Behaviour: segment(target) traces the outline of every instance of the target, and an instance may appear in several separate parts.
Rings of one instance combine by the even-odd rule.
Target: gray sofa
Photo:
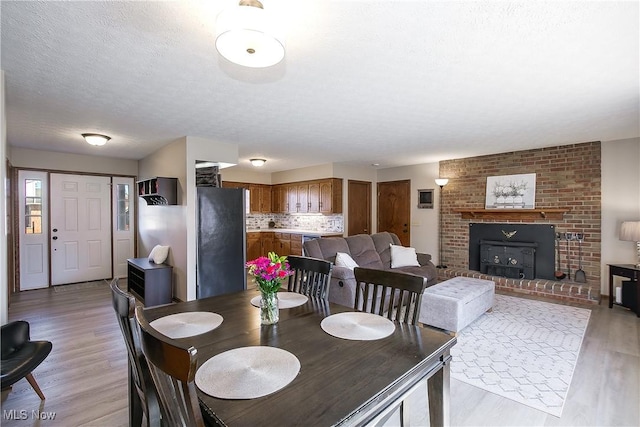
[[[435,265],[430,261],[432,255],[417,253],[419,266],[402,267],[391,269],[391,263],[390,244],[401,245],[399,238],[394,233],[382,232],[371,235],[364,234],[351,236],[345,238],[337,237],[323,238],[307,241],[303,244],[305,256],[327,260],[335,264],[336,252],[348,253],[360,267],[404,272],[422,276],[428,280],[427,287],[436,284],[437,272]],[[346,306],[353,307],[355,299],[355,289],[356,283],[353,270],[343,267],[334,266],[329,289],[329,301]]]

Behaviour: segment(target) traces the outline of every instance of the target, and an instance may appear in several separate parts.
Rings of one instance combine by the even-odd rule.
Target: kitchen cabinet
[[[290,251],[288,255],[294,255],[301,256],[302,254],[302,234],[298,234],[292,233],[290,235]]]
[[[274,252],[281,256],[285,255],[289,255],[291,250],[290,243],[291,233],[286,233],[274,232]]]
[[[270,252],[277,252],[277,249],[275,241],[273,232],[261,232],[261,241],[262,251],[261,256],[266,256]]]
[[[247,232],[246,235],[247,244],[246,245],[247,249],[246,260],[248,261],[253,260],[263,255],[262,250],[262,243],[261,234],[263,233],[257,232]]]
[[[319,213],[342,213],[342,179],[331,178],[333,179],[321,180],[319,183]]]
[[[271,213],[271,187],[267,185],[255,184],[249,184],[250,200],[250,213]]]

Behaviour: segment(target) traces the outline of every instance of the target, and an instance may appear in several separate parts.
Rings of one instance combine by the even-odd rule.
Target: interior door
[[[50,225],[51,247],[51,283],[55,285],[111,278],[111,239],[110,178],[84,175],[58,174],[50,174],[51,205],[51,221]]]
[[[20,290],[43,288],[49,286],[49,260],[48,217],[48,177],[46,172],[36,171],[20,170],[18,174],[19,220]]]
[[[135,232],[134,228],[135,220],[135,201],[136,193],[133,178],[119,177],[114,177],[112,180],[112,188],[113,230],[113,268],[114,276],[119,278],[127,276],[128,264],[126,259],[135,257]]]
[[[348,180],[348,228],[347,226],[348,235],[365,234],[371,234],[371,182],[351,180]]]
[[[379,182],[377,186],[378,191],[377,204],[377,232],[386,231],[397,234],[403,246],[410,246],[410,180],[403,180],[401,181]]]

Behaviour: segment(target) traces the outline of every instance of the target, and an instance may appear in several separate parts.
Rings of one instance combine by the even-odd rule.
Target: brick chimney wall
[[[536,173],[535,208],[565,208],[569,209],[562,220],[537,219],[536,224],[555,224],[557,232],[582,232],[585,236],[582,245],[582,267],[586,274],[588,285],[600,289],[601,229],[601,142],[584,143],[483,156],[479,157],[441,161],[439,167],[439,177],[449,178],[449,183],[443,188],[442,203],[442,214],[443,262],[450,267],[468,269],[468,254],[469,222],[506,222],[529,223],[533,221],[477,220],[462,219],[461,214],[453,211],[462,208],[483,209],[485,205],[486,179],[490,176]],[[578,268],[578,241],[572,241],[569,254],[564,240],[561,244],[561,268],[567,273],[567,254],[571,263],[571,279]]]

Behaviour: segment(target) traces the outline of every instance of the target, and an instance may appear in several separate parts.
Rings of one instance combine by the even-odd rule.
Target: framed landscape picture
[[[486,194],[485,209],[491,209],[501,208],[508,209],[535,209],[535,196],[536,176],[535,172],[530,174],[521,174],[498,176],[487,177]]]

